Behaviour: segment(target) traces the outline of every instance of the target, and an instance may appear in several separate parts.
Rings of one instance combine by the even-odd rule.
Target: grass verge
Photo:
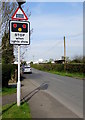
[[[6,95],[16,93],[17,89],[15,88],[10,87],[6,88],[4,88],[6,87],[2,88],[2,95]]]
[[[2,107],[2,118],[31,118],[30,110],[29,106],[25,101],[24,103],[20,103],[22,104],[18,107],[16,104],[16,103],[6,105]]]
[[[62,72],[51,71],[47,71],[47,72],[59,75],[64,76],[73,77],[74,78],[83,79],[84,78],[83,73],[79,74],[81,73],[74,73]]]
[[[64,76],[73,77],[74,78],[83,79],[84,81],[85,77],[85,74],[83,74],[85,70],[84,71],[85,66],[82,64],[77,63],[79,64],[52,64],[48,63],[50,64],[31,64],[32,67],[39,70],[48,72],[59,75]]]
[[[63,76],[66,76],[79,79],[83,79],[81,80],[85,79],[85,75],[82,73],[74,73],[64,72],[60,71],[62,72],[51,70],[48,71],[48,70],[39,69],[35,67],[33,67],[33,68],[43,71],[55,74]]]

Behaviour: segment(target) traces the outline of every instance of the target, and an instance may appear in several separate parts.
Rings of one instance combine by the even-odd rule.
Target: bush
[[[12,75],[16,73],[15,72],[16,66],[11,64],[2,64],[2,87],[8,87],[8,83],[11,78]]]

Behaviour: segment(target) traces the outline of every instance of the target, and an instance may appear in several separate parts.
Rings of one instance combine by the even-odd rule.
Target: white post
[[[20,79],[20,45],[18,45],[18,76],[17,89],[17,106],[20,106],[20,95],[21,91],[20,93],[21,89],[20,91],[21,86]]]

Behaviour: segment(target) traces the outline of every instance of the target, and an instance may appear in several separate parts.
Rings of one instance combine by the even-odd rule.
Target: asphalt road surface
[[[68,108],[81,118],[83,118],[83,80],[76,79],[68,77],[65,77],[49,73],[40,71],[35,69],[32,69],[32,72],[34,73],[30,74],[24,74],[24,78],[25,76],[27,80],[28,79],[35,83],[36,84],[40,85],[44,83],[46,83],[48,85],[48,89],[45,91],[47,92],[57,100]]]

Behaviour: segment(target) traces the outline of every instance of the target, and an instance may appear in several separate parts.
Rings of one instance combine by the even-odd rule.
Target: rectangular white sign
[[[12,21],[11,19],[10,24],[10,44],[21,45],[29,45],[30,43],[30,22],[26,21]]]

